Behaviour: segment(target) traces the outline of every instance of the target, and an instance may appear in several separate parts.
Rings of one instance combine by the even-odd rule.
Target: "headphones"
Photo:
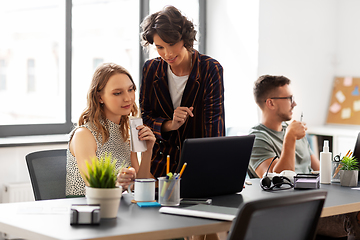
[[[275,156],[272,160],[267,170],[265,177],[262,178],[260,182],[260,185],[263,190],[268,191],[273,191],[290,189],[294,187],[290,179],[284,176],[274,176],[272,179],[272,180],[267,176],[269,171],[270,167],[276,158],[278,158],[278,156]],[[284,188],[280,188],[283,184],[288,185],[290,186]]]

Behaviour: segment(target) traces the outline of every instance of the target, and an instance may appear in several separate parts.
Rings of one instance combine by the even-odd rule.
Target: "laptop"
[[[187,165],[182,175],[180,185],[180,198],[204,198],[221,195],[232,194],[242,191],[252,150],[255,135],[245,135],[243,136],[232,136],[220,137],[198,138],[186,139],[183,144],[179,167],[180,169],[186,161]]]
[[[353,153],[352,157],[353,155],[357,160],[359,163],[359,170],[360,168],[360,133],[358,133],[358,135],[355,145]],[[358,179],[360,182],[360,175],[359,173]]]

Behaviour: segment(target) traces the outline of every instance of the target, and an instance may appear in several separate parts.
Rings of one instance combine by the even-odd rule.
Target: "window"
[[[139,1],[129,0],[95,0],[91,1],[83,0],[73,0],[72,29],[73,29],[72,44],[73,49],[72,56],[72,121],[76,123],[81,113],[86,106],[86,96],[94,71],[99,64],[104,63],[113,62],[122,66],[128,70],[137,84],[139,80],[139,23],[140,19],[139,12]]]
[[[0,1],[0,22],[5,23],[0,25],[0,102],[4,103],[0,109],[0,137],[33,135],[58,134],[64,134],[69,132],[86,106],[86,94],[95,69],[100,64],[106,62],[113,62],[123,66],[130,72],[139,89],[140,76],[145,54],[141,51],[140,40],[140,20],[149,14],[149,7],[159,10],[167,4],[173,4],[189,17],[194,19],[194,24],[199,22],[199,7],[196,0],[186,0],[180,3],[176,1],[126,0],[38,0],[34,1],[20,0]]]
[[[93,71],[95,71],[97,67],[103,63],[104,63],[104,59],[102,58],[94,58],[93,61]]]
[[[0,136],[19,135],[32,132],[40,124],[62,124],[66,123],[65,112],[65,40],[65,2],[60,0],[34,1],[20,0],[0,1],[0,22],[5,23],[0,25],[1,36],[0,41],[0,102],[4,103],[0,109]],[[19,132],[25,126],[29,127],[30,131]]]

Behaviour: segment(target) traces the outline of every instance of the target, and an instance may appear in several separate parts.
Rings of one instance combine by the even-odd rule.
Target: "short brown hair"
[[[291,81],[287,78],[283,76],[262,75],[255,81],[253,91],[254,97],[256,102],[261,109],[265,102],[276,89],[277,88],[285,85],[289,85]]]
[[[197,32],[194,28],[193,23],[184,16],[181,13],[178,9],[173,6],[166,6],[162,10],[148,16],[144,19],[141,25],[143,32],[141,33],[142,43],[143,47],[147,47],[149,44],[153,44],[153,38],[156,33],[163,41],[167,43],[176,43],[182,40],[184,41],[184,46],[188,51],[192,51]]]

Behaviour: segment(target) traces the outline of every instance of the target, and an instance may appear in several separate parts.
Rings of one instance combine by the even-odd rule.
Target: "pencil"
[[[168,174],[170,170],[169,171],[170,167],[170,157],[171,156],[167,155],[167,167],[166,165],[167,169],[166,174]]]
[[[130,169],[131,167],[132,166],[128,166],[127,169]],[[123,172],[123,174],[127,174],[129,173]],[[121,171],[123,169],[122,167]],[[125,167],[124,166],[124,168],[125,168]]]
[[[335,171],[335,172],[333,176],[334,179],[335,177],[338,173],[339,172],[341,167],[342,167],[342,164],[339,164]]]
[[[171,200],[170,199],[174,191],[177,186],[176,186],[178,182],[179,181],[181,180],[177,178],[176,177],[173,181],[172,187],[173,188],[169,188],[169,191],[171,189],[171,191],[169,195],[168,196],[167,200]]]
[[[342,166],[341,162],[336,169],[334,173],[333,178],[337,175],[340,170],[340,169]],[[350,149],[346,154],[345,157],[350,157],[352,153]]]
[[[183,166],[179,174],[179,178],[178,176],[179,179],[182,175],[187,165],[186,161],[183,165]]]
[[[351,150],[348,150],[348,151],[345,156],[349,156],[347,155],[349,154]]]

